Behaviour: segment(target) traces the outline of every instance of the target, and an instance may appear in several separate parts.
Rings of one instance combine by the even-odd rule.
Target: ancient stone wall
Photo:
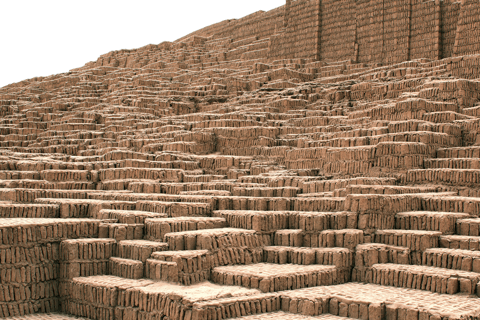
[[[285,6],[266,12],[260,11],[238,20],[229,20],[198,31],[191,35],[212,36],[216,38],[231,38],[235,41],[248,38],[263,39],[269,38],[268,58],[274,60],[301,58],[327,61],[336,61],[349,60],[361,63],[383,63],[388,64],[423,58],[435,60],[480,52],[480,5],[478,1],[466,0],[461,2],[453,0],[403,0],[397,1],[375,0],[288,0]]]
[[[320,35],[320,59],[327,61],[355,60],[356,40],[356,3],[352,0],[322,0],[320,6],[321,17],[320,22],[321,26]]]

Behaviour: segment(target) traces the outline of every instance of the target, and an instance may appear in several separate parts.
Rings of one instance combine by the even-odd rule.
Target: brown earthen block
[[[212,270],[212,280],[217,283],[229,285],[243,285],[252,288],[257,288],[264,292],[272,292],[321,285],[329,285],[343,282],[344,277],[340,275],[341,271],[337,270],[334,266],[303,266],[287,264],[286,265],[264,264],[255,264],[247,266],[235,266],[217,267]]]
[[[184,217],[195,216],[199,217],[204,216],[211,216],[211,206],[207,203],[192,203],[184,202],[180,203],[174,202],[148,201],[139,201],[137,203],[136,210],[144,211],[167,214],[170,217]]]
[[[168,216],[166,214],[149,212],[138,211],[122,210],[114,210],[104,209],[99,211],[99,219],[117,219],[119,223],[132,224],[141,224],[145,222],[145,219],[152,218],[164,218]]]
[[[262,211],[214,211],[213,215],[217,217],[221,217],[225,219],[229,226],[236,228],[251,229],[260,232],[268,232],[286,228],[288,227],[288,220],[289,214],[288,212]]]
[[[370,267],[375,264],[379,263],[383,264],[387,263],[402,264],[410,264],[411,259],[410,256],[410,249],[406,247],[395,246],[382,244],[372,243],[365,244],[357,245],[356,251],[355,258],[355,268],[366,267]]]
[[[58,277],[61,279],[72,279],[78,277],[86,277],[100,275],[106,275],[110,274],[110,267],[109,260],[97,260],[93,261],[84,261],[64,262],[60,263],[59,269],[60,269]]]
[[[103,237],[114,239],[117,241],[128,240],[139,240],[143,239],[144,229],[144,224],[131,224],[109,223],[100,223],[99,228]]]
[[[269,246],[263,248],[264,252],[264,262],[282,264],[290,264],[288,263],[303,265],[319,264],[324,265],[334,265],[338,268],[348,268],[352,266],[353,262],[353,257],[352,253],[349,249],[341,248],[302,248],[279,246]]]
[[[0,204],[0,216],[4,218],[58,218],[60,214],[59,213],[59,205],[51,205],[29,204],[6,204]]]
[[[158,242],[142,240],[122,240],[117,245],[117,255],[121,258],[136,260],[141,260],[144,264],[148,258],[150,258],[151,254],[154,252],[167,250],[168,244],[162,242]]]
[[[438,247],[439,239],[441,232],[435,231],[428,231],[406,230],[378,230],[375,234],[375,243],[383,243],[389,245],[400,246],[409,248],[412,251],[425,251],[426,249]]]
[[[150,218],[145,220],[145,238],[152,240],[163,240],[167,233],[188,231],[209,229],[222,228],[226,227],[226,222],[224,218],[196,217],[177,217],[173,218],[158,218],[152,219]]]
[[[397,229],[423,230],[432,231],[439,231],[445,234],[451,234],[455,233],[458,218],[459,220],[470,216],[464,213],[446,212],[414,211],[416,212],[407,212],[397,213],[395,217]]]
[[[459,271],[454,271],[449,269],[421,266],[415,266],[388,264],[377,264],[372,266],[372,276],[371,283],[409,288],[441,293],[449,293],[451,294],[458,293],[448,287],[454,285],[450,279],[454,278],[460,284],[454,286],[461,292],[469,294],[475,293],[479,275],[473,272]]]
[[[142,261],[136,260],[126,259],[114,257],[109,258],[110,266],[110,273],[113,275],[125,278],[132,279],[139,279],[143,278],[144,268]]]
[[[116,241],[113,239],[78,239],[74,240],[66,240],[61,242],[60,247],[60,257],[62,261],[93,260],[107,260],[115,254],[116,250]]]

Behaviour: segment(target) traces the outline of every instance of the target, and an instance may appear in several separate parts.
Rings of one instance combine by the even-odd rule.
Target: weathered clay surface
[[[0,89],[0,318],[27,320],[69,320],[73,317],[102,320],[303,319],[338,319],[401,320],[480,319],[480,110],[480,2],[472,1],[287,0],[286,5],[269,12],[258,12],[238,20],[228,20],[202,29],[176,41],[112,52],[67,73],[27,80]]]

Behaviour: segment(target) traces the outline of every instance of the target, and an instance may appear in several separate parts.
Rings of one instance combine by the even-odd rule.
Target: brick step
[[[128,185],[128,189],[136,193],[147,193],[180,194],[198,191],[226,191],[231,192],[235,186],[243,187],[241,186],[250,187],[266,187],[266,184],[259,185],[236,183],[235,181],[227,180],[215,180],[208,182],[171,183],[160,183],[154,180],[148,181],[144,181],[132,180]]]
[[[211,205],[207,203],[189,202],[174,202],[152,201],[138,201],[136,206],[136,210],[167,214],[168,217],[180,217],[184,216],[186,217],[197,216],[201,217],[207,216],[211,216],[212,210]]]
[[[106,209],[131,210],[135,210],[136,203],[129,201],[102,200],[84,199],[65,199],[43,198],[37,198],[34,203],[43,204],[52,204],[60,206],[60,218],[98,218],[99,210]]]
[[[276,293],[262,293],[258,290],[252,289],[246,289],[255,292],[250,295],[234,296],[204,301],[195,302],[193,305],[192,315],[193,319],[215,319],[214,316],[218,319],[245,319],[249,314],[255,319],[262,319],[269,312],[274,312],[280,310],[281,306],[281,301],[280,296]],[[235,290],[241,290],[246,288],[231,286],[218,286],[222,288],[235,288]]]
[[[125,179],[142,179],[157,180],[177,182],[182,182],[183,177],[186,171],[179,169],[164,169],[142,168],[126,168],[122,168],[102,169],[98,171],[100,181],[114,180]]]
[[[456,192],[440,192],[438,193],[428,193],[406,194],[391,195],[383,194],[365,194],[361,195],[357,194],[353,194],[347,195],[345,203],[345,210],[359,213],[361,215],[376,215],[389,216],[393,218],[393,215],[399,212],[420,211],[429,211],[464,212],[472,214],[474,213],[463,209],[465,202],[475,198],[456,197]],[[480,203],[480,198],[478,199]],[[480,205],[479,210],[480,213]]]
[[[338,269],[334,266],[306,265],[258,263],[260,264],[254,264],[242,266],[226,266],[213,268],[212,273],[212,281],[219,284],[243,286],[249,288],[259,289],[263,292],[274,292],[286,290],[293,290],[308,287],[338,284],[349,280],[349,272]]]
[[[480,217],[480,198],[470,197],[464,197],[447,195],[443,196],[434,196],[426,194],[420,196],[422,211],[433,211],[454,212],[467,213],[475,217]]]
[[[332,192],[338,189],[344,189],[348,187],[346,186],[353,185],[396,185],[397,181],[395,178],[379,178],[365,177],[361,177],[361,178],[341,179],[324,180],[316,181],[304,182],[302,188],[304,193]]]
[[[439,247],[453,249],[472,250],[476,251],[480,250],[480,236],[476,236],[454,235],[447,235],[443,236],[440,236],[439,241]]]
[[[104,209],[99,211],[98,218],[101,219],[116,219],[119,223],[128,224],[145,224],[145,219],[152,218],[166,218],[167,214],[163,213],[159,213],[143,211],[129,210],[118,210]]]
[[[333,192],[325,192],[313,193],[309,193],[297,194],[297,197],[300,198],[313,198],[318,197],[318,198],[337,197],[344,197],[346,196],[345,189],[336,189],[340,192],[337,193]],[[334,195],[335,193],[335,197]]]
[[[116,256],[122,258],[142,261],[144,264],[150,257],[153,252],[161,251],[165,251],[169,248],[167,243],[142,240],[122,240],[124,241],[119,241],[117,245]]]
[[[101,223],[99,226],[99,238],[109,238],[114,239],[118,241],[127,240],[139,240],[143,239],[144,231],[144,224],[131,224],[109,223]]]
[[[365,243],[357,246],[355,252],[355,263],[354,265],[356,269],[361,269],[366,267],[370,267],[375,264],[381,263],[410,264],[411,259],[410,256],[410,248],[390,245],[375,243]]]
[[[0,180],[44,180],[42,177],[41,173],[37,171],[21,171],[5,170],[1,170],[0,173]]]
[[[36,314],[31,314],[27,315],[11,317],[4,318],[2,319],[9,320],[90,320],[86,318],[78,318],[78,317],[65,314],[53,313],[34,313]],[[55,312],[58,310],[54,309],[56,310],[51,310],[51,312]]]
[[[402,183],[406,184],[413,183],[424,184],[429,183],[462,186],[477,186],[480,182],[480,169],[452,169],[443,168],[439,169],[423,169],[409,170],[402,178]]]
[[[461,219],[457,220],[456,225],[456,232],[458,235],[471,236],[480,236],[480,218],[469,218],[467,219]]]
[[[131,191],[115,191],[115,196],[112,196],[112,191],[86,190],[57,190],[51,189],[47,190],[18,188],[4,188],[0,190],[0,201],[9,201],[21,203],[31,203],[36,202],[37,198],[60,199],[90,199],[93,193],[97,199],[102,196],[100,195],[110,194],[109,198],[111,199],[116,197],[120,194],[125,193],[131,193]]]
[[[442,148],[437,150],[437,158],[480,158],[480,146],[471,146],[467,147],[444,148]]]
[[[92,173],[87,170],[70,170],[66,169],[64,170],[45,170],[40,172],[40,177],[44,180],[53,182],[72,181],[92,181]]]
[[[232,196],[237,196],[260,197],[295,197],[302,192],[302,188],[290,187],[276,187],[278,188],[260,187],[249,188],[243,187],[234,187],[232,191]]]
[[[59,295],[64,299],[61,308],[61,312],[81,317],[94,318],[98,314],[103,314],[110,319],[114,319],[116,314],[124,315],[124,309],[127,289],[138,293],[140,289],[155,283],[151,280],[145,279],[129,279],[110,275],[108,276],[102,276],[80,277],[65,282],[60,285]],[[103,297],[106,299],[99,299]]]
[[[8,219],[0,219],[0,245],[14,248],[17,247],[24,247],[28,248],[32,245],[43,245],[47,243],[59,242],[66,239],[93,238],[98,238],[99,230],[100,220],[90,219],[79,219],[35,218],[10,218]],[[40,257],[40,254],[35,254],[35,257],[29,257],[33,259]],[[21,236],[13,237],[14,233]]]
[[[231,318],[231,320],[348,320],[359,319],[340,316],[336,316],[331,314],[324,314],[313,316],[306,315],[309,313],[314,311],[314,304],[312,307],[309,303],[305,304],[301,303],[299,314],[295,314],[293,313],[280,311],[276,312],[268,312],[268,313],[243,316],[241,317]],[[21,320],[40,320],[38,319],[18,319]],[[71,320],[69,319],[51,319],[54,320]]]
[[[138,260],[126,259],[115,257],[111,257],[109,263],[110,261],[110,273],[111,275],[129,279],[142,279],[144,276],[144,266],[143,262]]]
[[[479,273],[480,275],[480,252],[476,251],[456,249],[437,248],[426,250],[423,254],[423,258],[422,265],[457,270]]]
[[[215,229],[208,229],[170,233],[165,234],[165,240],[169,245],[169,250],[175,251],[186,250],[214,250],[220,248],[243,247],[259,247],[269,242],[269,237],[267,236],[258,235],[254,230],[250,230],[233,228],[219,228]]]
[[[30,204],[8,203],[0,203],[0,218],[60,218],[60,206],[53,204]]]
[[[189,286],[180,285],[171,283],[167,285],[163,282],[157,282],[150,285],[128,290],[133,294],[139,297],[139,301],[147,301],[148,303],[130,304],[130,295],[123,296],[123,290],[119,289],[119,296],[118,305],[116,310],[117,314],[123,315],[123,319],[128,319],[127,317],[132,314],[136,314],[143,319],[163,319],[166,315],[170,319],[178,319],[178,313],[186,315],[180,319],[205,319],[214,315],[218,316],[218,319],[226,319],[247,314],[247,310],[252,314],[259,314],[278,310],[280,307],[280,300],[278,294],[262,294],[259,290],[249,289],[243,287],[227,286],[223,286],[207,282]],[[172,299],[172,297],[178,298],[180,299]]]
[[[237,210],[232,211],[224,210],[213,212],[213,216],[222,217],[228,222],[229,226],[237,228],[252,229],[261,232],[270,232],[282,229],[305,229],[309,231],[316,230],[333,229],[356,228],[356,214],[351,212],[310,212],[288,211],[259,211]]]
[[[116,249],[116,241],[113,239],[77,239],[73,240],[65,240],[60,243],[59,254],[60,252],[60,268],[59,279],[71,279],[77,277],[84,277],[98,275],[105,275],[109,274],[110,266],[109,261],[110,257],[114,256]]]
[[[364,243],[364,233],[362,230],[354,229],[328,230],[321,231],[307,232],[301,229],[287,229],[276,231],[274,235],[273,244],[275,246],[307,247],[322,248],[327,248],[339,247],[354,250],[358,244]]]
[[[156,241],[160,241],[164,240],[166,234],[174,232],[178,232],[200,230],[208,229],[225,228],[227,224],[224,218],[212,217],[177,217],[173,218],[163,218],[145,219],[145,239]]]
[[[96,189],[96,184],[92,182],[80,181],[70,181],[52,182],[45,180],[35,180],[25,179],[13,180],[9,179],[7,180],[0,180],[0,187],[5,188],[20,188],[33,189],[56,190],[92,190],[92,191]]]
[[[200,183],[209,182],[217,180],[223,180],[227,178],[227,176],[223,175],[211,175],[207,174],[205,175],[201,174],[197,175],[189,175],[187,172],[183,177],[183,182],[186,183]]]
[[[145,194],[126,192],[119,192],[118,194],[111,192],[90,192],[89,199],[125,201],[135,202],[146,201],[172,202],[178,204],[191,202],[196,203],[210,203],[212,210],[244,210],[267,211],[305,211],[310,212],[314,211],[323,212],[340,212],[344,211],[345,198],[335,198],[331,197],[321,198],[285,198],[245,197],[207,196],[159,194]],[[137,206],[136,210],[158,212],[153,210],[143,209]]]
[[[424,165],[425,169],[476,169],[476,170],[480,169],[480,158],[437,158],[433,159],[424,159]]]
[[[314,264],[323,265],[333,265],[339,268],[350,268],[353,263],[353,253],[351,250],[344,248],[313,248],[299,247],[277,246],[267,246],[263,248],[264,262],[275,264],[287,264],[310,265]]]
[[[227,191],[217,190],[202,190],[198,191],[183,191],[178,194],[181,195],[197,195],[216,196],[231,196],[231,192]]]
[[[349,317],[355,319],[370,319],[374,320],[389,319],[439,319],[448,318],[453,315],[459,318],[473,316],[479,312],[478,297],[463,295],[457,295],[452,299],[452,295],[435,293],[423,290],[417,290],[412,288],[394,287],[381,285],[350,282],[338,285],[317,287],[281,292],[282,311],[292,313],[318,317],[323,314],[327,316],[330,314],[342,317]]]
[[[375,243],[381,243],[389,245],[405,247],[409,248],[412,251],[425,251],[426,249],[438,247],[439,237],[442,235],[441,232],[435,231],[413,230],[377,230],[374,236]]]
[[[212,266],[212,256],[209,250],[189,250],[187,251],[175,251],[155,252],[151,254],[151,259],[147,259],[145,273],[146,277],[155,280],[159,280],[182,284],[185,285],[190,285],[208,280],[210,277],[210,270]]]
[[[414,230],[439,231],[445,234],[455,234],[457,227],[458,219],[467,218],[471,216],[466,213],[448,212],[426,211],[414,211],[410,212],[402,212],[395,215],[395,229]]]
[[[389,264],[376,264],[365,271],[365,277],[361,277],[362,281],[382,285],[409,288],[434,292],[445,294],[454,294],[458,293],[475,294],[477,289],[477,285],[480,280],[480,273],[469,272],[428,266]]]
[[[401,194],[424,193],[445,192],[449,190],[445,187],[441,186],[430,186],[426,187],[406,186],[374,185],[350,185],[345,188],[345,191],[338,189],[334,191],[334,196],[341,196],[345,197],[349,194]]]

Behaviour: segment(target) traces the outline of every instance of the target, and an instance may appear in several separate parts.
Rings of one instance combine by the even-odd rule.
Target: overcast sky
[[[71,69],[83,66],[87,62],[96,60],[100,55],[114,50],[138,48],[150,44],[156,44],[166,41],[172,41],[211,24],[228,19],[239,18],[260,10],[268,11],[284,4],[286,0],[243,0],[239,1],[223,0],[137,0],[133,1],[115,0],[0,0],[0,23],[1,32],[0,41],[0,87],[16,82],[38,76],[45,76],[69,71]]]

